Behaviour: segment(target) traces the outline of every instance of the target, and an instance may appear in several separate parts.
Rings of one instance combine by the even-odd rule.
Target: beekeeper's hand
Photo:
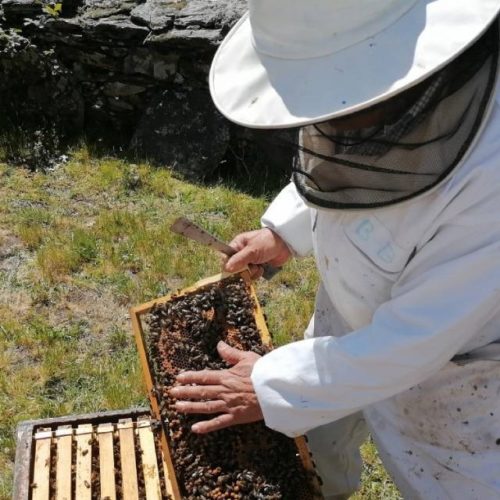
[[[206,433],[235,425],[255,422],[263,419],[262,412],[250,378],[253,366],[260,357],[257,353],[238,350],[221,341],[217,346],[219,354],[231,367],[223,370],[211,370],[191,371],[182,373],[177,376],[178,385],[170,390],[170,395],[178,400],[175,405],[176,410],[181,413],[198,414],[218,414],[214,418],[198,422],[192,426],[191,430],[196,433]]]
[[[262,276],[263,270],[259,264],[267,263],[276,267],[282,266],[292,255],[290,250],[281,237],[271,230],[267,228],[242,233],[238,235],[231,241],[229,245],[237,250],[237,253],[225,261],[224,266],[224,270],[228,272],[236,272],[248,266],[253,279]]]

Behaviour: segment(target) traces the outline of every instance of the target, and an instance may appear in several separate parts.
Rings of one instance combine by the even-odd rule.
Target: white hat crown
[[[249,11],[228,34],[215,55],[210,74],[210,90],[215,104],[222,114],[240,125],[258,128],[278,128],[295,127],[323,121],[356,112],[386,100],[419,83],[441,69],[474,43],[500,15],[500,0],[249,0]]]
[[[417,0],[249,0],[249,15],[252,28],[253,44],[258,52],[274,57],[286,59],[299,59],[322,56],[334,53],[367,39],[388,27],[403,15],[415,4]]]

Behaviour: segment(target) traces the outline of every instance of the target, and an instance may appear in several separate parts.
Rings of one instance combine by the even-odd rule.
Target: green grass
[[[364,465],[361,480],[361,487],[358,492],[351,496],[350,500],[401,500],[402,498],[398,490],[391,479],[388,475],[383,467],[379,458],[374,444],[370,438],[361,448],[361,453]]]
[[[223,239],[229,240],[238,232],[258,227],[260,216],[269,200],[264,197],[250,197],[222,184],[202,187],[180,181],[167,169],[157,169],[145,164],[132,164],[113,158],[96,158],[83,148],[73,152],[71,161],[50,172],[33,172],[0,163],[0,499],[10,498],[15,445],[15,427],[22,420],[118,408],[147,403],[128,316],[128,308],[186,286],[220,271],[219,256],[212,251],[173,234],[168,228],[178,215],[188,216]],[[317,278],[313,260],[307,259],[290,263],[271,283],[260,281],[256,286],[276,346],[300,338],[312,312]],[[366,466],[362,493],[354,498],[399,498],[378,460],[372,443],[364,446]]]

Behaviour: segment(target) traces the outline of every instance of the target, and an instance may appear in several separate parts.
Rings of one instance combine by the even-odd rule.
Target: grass
[[[132,164],[113,158],[95,158],[84,147],[71,154],[71,161],[48,172],[32,172],[0,163],[0,499],[11,498],[16,425],[22,420],[128,407],[147,403],[127,312],[129,307],[171,292],[219,272],[219,257],[212,251],[173,234],[168,228],[178,215],[188,216],[224,240],[229,240],[238,232],[258,227],[260,216],[269,200],[264,197],[251,197],[221,184],[202,187],[180,181],[167,169],[156,169],[146,164]],[[257,288],[275,343],[279,345],[300,338],[312,312],[317,278],[312,260],[307,259],[290,263],[271,283],[259,282]],[[366,464],[362,491],[355,498],[398,498],[396,491],[379,462],[373,445],[367,442],[363,450]]]

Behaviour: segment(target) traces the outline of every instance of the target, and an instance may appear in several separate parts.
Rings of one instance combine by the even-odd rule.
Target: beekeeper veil
[[[350,117],[339,118],[306,126],[300,129],[292,178],[301,196],[315,206],[332,209],[371,208],[394,204],[414,197],[429,190],[449,176],[469,151],[480,131],[485,119],[494,90],[497,70],[499,40],[498,25],[495,21],[482,37],[445,67],[414,87],[391,99]]]

